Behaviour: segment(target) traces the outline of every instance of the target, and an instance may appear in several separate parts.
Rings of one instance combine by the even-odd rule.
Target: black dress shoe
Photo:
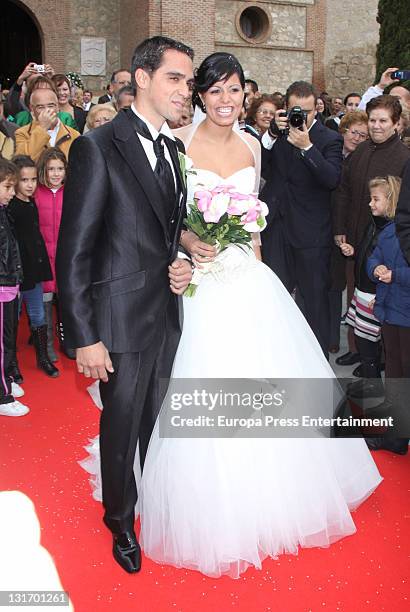
[[[392,452],[396,454],[403,455],[407,454],[408,450],[408,446],[409,440],[400,438],[395,439],[375,438],[365,438],[366,443],[369,449],[374,451],[381,450],[386,450]]]
[[[357,378],[362,378],[364,374],[362,364],[361,364],[355,368],[352,373],[352,377],[353,376]]]
[[[113,534],[113,555],[115,559],[123,569],[129,573],[135,573],[139,571],[141,567],[141,550],[135,534],[133,531],[117,534]]]
[[[354,365],[355,364],[360,362],[360,358],[359,353],[351,352],[350,351],[337,358],[335,361],[337,365],[346,366]]]

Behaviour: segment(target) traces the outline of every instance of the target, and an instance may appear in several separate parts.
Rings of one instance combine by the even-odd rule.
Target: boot
[[[75,360],[76,358],[76,353],[74,349],[68,348],[65,345],[65,338],[64,329],[61,316],[60,309],[60,305],[57,296],[56,298],[56,302],[58,322],[57,323],[57,336],[59,340],[59,344],[60,350],[64,355],[70,359]]]
[[[363,378],[356,382],[348,384],[347,391],[348,396],[355,399],[380,397],[384,396],[384,387],[381,379],[380,366],[378,361],[363,359],[361,366],[361,371]]]
[[[76,354],[74,349],[67,348],[65,345],[64,338],[64,329],[62,321],[58,321],[57,326],[57,333],[59,340],[60,351],[63,352],[64,355],[70,359],[75,360],[76,358]]]
[[[7,370],[6,375],[10,377],[15,383],[19,384],[23,383],[23,377],[20,371],[17,359],[17,343],[18,321],[18,303],[16,299],[16,302],[14,312],[14,324],[13,331],[10,335],[10,337],[5,338],[5,343],[9,352],[11,356]]]
[[[51,362],[48,355],[47,348],[47,324],[39,327],[33,328],[30,330],[32,331],[33,341],[36,353],[37,361],[37,367],[45,372],[44,373],[51,377],[55,377],[59,376],[59,371]]]
[[[54,347],[54,338],[53,315],[53,307],[52,300],[48,302],[44,302],[44,308],[47,327],[47,351],[51,362],[55,362],[59,360],[55,352]]]

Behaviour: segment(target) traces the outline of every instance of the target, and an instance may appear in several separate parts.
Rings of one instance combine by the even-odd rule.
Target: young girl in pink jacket
[[[58,332],[60,343],[60,348],[68,357],[73,358],[69,350],[64,348],[63,339],[63,329],[59,315],[55,271],[55,264],[57,243],[62,211],[64,187],[67,165],[66,156],[57,148],[47,148],[38,160],[38,179],[39,185],[35,194],[35,199],[39,214],[40,230],[44,239],[54,279],[43,283],[44,304],[48,329],[48,353],[52,361],[56,361],[57,357],[54,350],[53,335],[53,320],[52,309],[53,299],[57,304]]]

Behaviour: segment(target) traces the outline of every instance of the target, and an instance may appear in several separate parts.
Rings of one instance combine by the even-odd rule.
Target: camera
[[[284,111],[280,113],[281,117],[287,117],[288,121],[288,125],[303,131],[303,125],[307,120],[307,112],[303,110],[300,106],[295,106],[289,110],[289,112]],[[286,136],[289,134],[289,128],[281,130],[278,127],[274,118],[271,122],[269,130],[273,137]]]
[[[34,67],[38,73],[45,73],[45,65],[43,64],[41,65],[35,64]]]
[[[290,126],[303,130],[303,125],[307,120],[307,112],[303,110],[299,106],[295,106],[289,110],[288,115],[288,121]]]
[[[409,80],[410,80],[410,70],[398,70],[390,74],[392,79]]]

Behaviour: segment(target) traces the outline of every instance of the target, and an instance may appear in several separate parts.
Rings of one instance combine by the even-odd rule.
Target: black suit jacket
[[[177,313],[177,299],[169,290],[168,265],[176,256],[181,228],[185,213],[186,191],[179,167],[177,149],[171,151],[182,195],[171,219],[155,176],[134,128],[129,109],[120,112],[112,122],[98,128],[77,139],[70,151],[68,173],[65,188],[62,218],[57,251],[57,282],[67,346],[76,348],[90,345],[102,340],[110,352],[139,352],[149,345],[164,317],[170,299],[174,301]]]
[[[343,140],[340,135],[316,121],[309,133],[313,147],[304,153],[289,143],[285,137],[279,137],[270,150],[262,149],[262,175],[267,180],[260,197],[269,206],[268,227],[261,233],[262,245],[271,238],[270,227],[279,214],[283,219],[283,224],[287,241],[296,248],[302,248],[330,246],[332,238],[331,211],[331,193],[337,186],[341,178]]]
[[[106,93],[98,98],[98,104],[102,104],[107,103],[111,101],[111,99]]]

